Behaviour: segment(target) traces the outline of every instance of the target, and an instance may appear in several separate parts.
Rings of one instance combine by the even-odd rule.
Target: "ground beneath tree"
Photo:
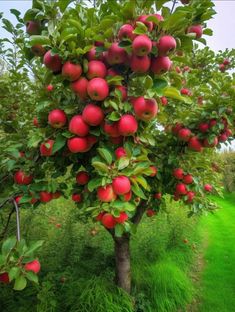
[[[209,215],[202,218],[199,229],[202,236],[202,247],[197,256],[197,261],[194,269],[192,273],[192,278],[198,293],[198,295],[194,302],[188,307],[187,311],[192,312],[230,312],[235,311],[235,194],[228,195],[225,195],[224,199],[218,198],[214,199],[220,208],[214,215]]]

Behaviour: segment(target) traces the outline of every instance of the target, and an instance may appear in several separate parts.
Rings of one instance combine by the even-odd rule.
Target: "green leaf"
[[[56,140],[54,144],[53,143],[52,154],[54,154],[58,151],[65,146],[66,142],[66,138],[61,134],[59,134],[56,138]]]
[[[108,149],[104,148],[99,148],[97,149],[101,157],[105,160],[108,165],[111,165],[113,160],[111,152]]]
[[[145,24],[144,24],[141,22],[136,22],[137,26],[133,32],[133,33],[138,35],[143,34],[147,34],[145,33],[149,30],[148,29]]]
[[[27,10],[25,14],[23,19],[25,23],[26,22],[36,19],[35,18],[35,17],[40,11],[40,10],[36,8],[32,8],[32,9]]]
[[[132,190],[135,195],[143,199],[147,199],[144,193],[140,187],[136,184],[133,184],[132,186]]]
[[[89,181],[88,186],[88,190],[91,192],[95,190],[95,189],[101,185],[102,185],[102,177],[98,177],[98,178],[93,179]]]
[[[28,271],[25,276],[26,276],[27,279],[33,282],[38,284],[38,277],[34,272],[30,271]]]
[[[9,238],[5,241],[4,242],[2,246],[2,254],[4,255],[8,255],[16,245],[17,241],[15,237],[11,237]]]
[[[69,4],[73,2],[73,0],[59,0],[58,3],[58,7],[59,7],[61,12],[63,13],[65,11]]]
[[[136,182],[141,185],[144,189],[149,190],[149,186],[145,178],[141,176],[137,176],[135,179]]]
[[[129,166],[130,160],[126,157],[121,157],[117,162],[118,170],[121,170]]]
[[[24,23],[23,19],[20,18],[21,12],[15,9],[10,9],[10,11],[16,18],[20,23]]]
[[[50,45],[50,40],[47,36],[37,35],[33,35],[31,36],[30,36],[29,40],[29,44],[31,47],[38,44],[41,45]]]
[[[179,90],[173,87],[166,87],[163,91],[163,95],[167,97],[179,100],[189,104],[192,103],[192,100],[188,97],[185,96],[185,97],[180,94]]]
[[[14,33],[14,27],[12,23],[7,19],[3,18],[2,21],[3,25],[4,24],[3,28],[7,30],[8,32],[13,33]]]
[[[162,8],[163,4],[164,4],[170,0],[155,0],[156,11],[157,10],[158,11]]]
[[[26,287],[27,283],[27,281],[25,277],[24,276],[20,276],[15,280],[14,289],[15,290],[19,290],[19,291],[24,289]]]
[[[134,17],[135,13],[135,1],[128,1],[124,6],[122,10],[121,11],[122,14],[125,19],[132,19]]]
[[[9,278],[11,282],[13,279],[17,279],[21,271],[19,267],[14,267],[10,269],[9,274]]]
[[[111,113],[108,118],[110,121],[118,121],[120,118],[120,114],[119,113],[114,111],[114,112]]]
[[[124,229],[123,225],[121,224],[117,224],[115,227],[115,236],[117,237],[121,237],[123,235]]]
[[[40,241],[37,241],[31,244],[27,251],[27,252],[24,253],[24,256],[31,256],[29,255],[33,254],[33,252],[40,248],[41,248],[44,243],[44,241],[42,240],[38,240]]]
[[[109,171],[108,167],[104,163],[96,161],[92,163],[92,166],[99,172],[104,173],[108,173]]]

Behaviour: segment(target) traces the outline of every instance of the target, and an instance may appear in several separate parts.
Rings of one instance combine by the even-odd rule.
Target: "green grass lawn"
[[[208,215],[207,217],[203,217],[200,223],[200,232],[203,238],[204,244],[206,248],[204,252],[204,266],[201,278],[201,303],[199,307],[199,312],[230,312],[235,311],[235,194],[228,195],[225,195],[225,199],[219,198],[215,198],[215,201],[221,209],[217,211],[214,215]]]

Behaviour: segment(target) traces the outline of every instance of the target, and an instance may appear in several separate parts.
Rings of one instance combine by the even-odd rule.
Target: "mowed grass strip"
[[[235,311],[235,194],[226,194],[224,199],[220,198],[216,198],[214,199],[220,208],[215,214],[202,218],[200,226],[200,230],[204,240],[207,240],[207,247],[205,251],[204,258],[205,262],[204,269],[201,276],[202,280],[201,285],[202,285],[201,294],[201,303],[199,309],[200,312],[230,312]]]

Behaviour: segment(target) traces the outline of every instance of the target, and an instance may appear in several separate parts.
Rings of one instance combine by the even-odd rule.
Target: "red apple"
[[[106,59],[109,65],[122,64],[126,62],[128,57],[128,55],[124,48],[119,47],[118,43],[116,42],[114,43],[112,43],[112,44],[108,50],[106,55]]]
[[[178,135],[179,130],[183,128],[184,126],[184,125],[180,123],[176,123],[172,128],[172,132],[174,135]]]
[[[187,198],[186,202],[189,203],[191,203],[193,200],[195,196],[195,192],[191,191],[188,191],[187,194]]]
[[[115,219],[111,214],[107,213],[106,212],[102,218],[101,222],[104,226],[105,227],[109,229],[110,229],[114,228],[116,224],[116,220]]]
[[[223,63],[226,67],[227,66],[230,64],[230,60],[228,59],[224,59]]]
[[[175,189],[177,194],[182,195],[188,194],[187,193],[187,189],[185,184],[183,183],[179,183],[176,185],[176,189]]]
[[[88,83],[87,88],[87,92],[91,99],[94,100],[99,101],[103,101],[109,94],[109,87],[107,81],[102,78],[92,78]]]
[[[122,147],[120,147],[116,149],[115,152],[116,158],[119,159],[122,157],[127,157],[127,155],[126,150]]]
[[[90,178],[89,177],[88,173],[85,171],[80,171],[76,176],[76,180],[79,185],[83,185],[87,184]]]
[[[62,128],[66,123],[67,119],[66,115],[64,111],[59,109],[55,109],[50,112],[48,116],[48,123],[54,128]]]
[[[133,54],[130,59],[130,66],[132,71],[136,73],[145,73],[149,70],[151,62],[149,56],[145,55],[146,56],[138,56]]]
[[[190,26],[187,30],[187,33],[195,33],[196,37],[197,38],[201,38],[201,37],[203,33],[202,26],[200,25],[194,25]]]
[[[132,25],[128,24],[124,24],[119,30],[118,35],[118,39],[121,41],[126,39],[130,39],[132,41],[135,37],[136,35],[133,33],[134,29]]]
[[[103,129],[105,133],[113,138],[119,138],[120,136],[120,134],[118,128],[118,122],[108,123],[106,120],[103,126]]]
[[[188,142],[192,134],[190,130],[186,128],[183,128],[179,130],[178,134],[178,138],[183,141]]]
[[[212,143],[209,143],[208,139],[207,138],[203,140],[203,146],[205,147],[212,148],[218,145],[218,139],[219,138],[215,137]]]
[[[165,73],[170,70],[172,63],[168,56],[159,56],[158,57],[154,57],[151,62],[151,68],[150,66],[151,71],[155,74],[161,74]]]
[[[202,144],[201,143],[201,142],[197,136],[194,136],[190,138],[188,143],[188,147],[193,150],[198,152],[202,152],[203,148]]]
[[[17,204],[20,205],[20,201],[23,196],[19,195],[18,197],[17,195],[14,199]]]
[[[39,22],[37,21],[28,21],[26,24],[26,32],[30,35],[39,35],[41,32],[41,27]]]
[[[163,106],[167,106],[168,102],[167,98],[164,96],[163,95],[160,99]]]
[[[152,48],[152,42],[148,36],[146,35],[139,35],[133,40],[132,45],[132,49],[134,54],[138,56],[143,56],[147,55],[151,52]]]
[[[89,148],[89,146],[87,138],[81,137],[83,138],[77,137],[76,137],[69,139],[67,142],[68,150],[69,148],[70,152],[75,153],[82,152],[86,152]]]
[[[162,195],[160,191],[159,193],[155,193],[153,196],[154,198],[160,200],[162,197]]]
[[[123,200],[126,202],[130,201],[132,197],[132,191],[129,192],[123,195]]]
[[[87,90],[88,80],[84,77],[80,77],[79,79],[71,83],[71,88],[75,93],[81,100],[85,100],[87,97]]]
[[[104,59],[103,54],[104,53],[98,53],[96,52],[96,48],[94,45],[94,47],[90,49],[90,50],[86,55],[86,56],[89,61],[96,60],[102,60]]]
[[[86,74],[87,78],[90,79],[98,77],[103,78],[106,76],[107,72],[107,70],[105,64],[103,62],[95,60],[93,60],[88,63],[88,70]]]
[[[211,119],[209,122],[209,128],[211,128],[217,125],[217,120],[215,119]]]
[[[190,96],[191,95],[191,91],[190,90],[186,88],[182,88],[180,91],[181,94],[184,95]]]
[[[152,172],[150,175],[150,177],[153,177],[157,175],[157,171],[158,173],[157,167],[153,166],[151,166],[149,167]]]
[[[166,56],[170,53],[176,49],[176,41],[173,37],[169,35],[165,35],[160,38],[157,44],[158,51],[158,55],[161,56]]]
[[[16,184],[23,185],[28,185],[32,182],[33,178],[33,176],[31,175],[27,175],[21,170],[17,171],[14,175],[14,181]]]
[[[149,217],[153,217],[156,213],[153,209],[147,209],[146,211],[146,215]]]
[[[51,51],[47,51],[44,56],[43,61],[43,62],[46,67],[54,72],[60,72],[62,67],[62,61],[59,55],[58,54],[54,54],[52,55]]]
[[[207,132],[209,128],[209,124],[204,122],[203,124],[203,122],[199,124],[198,128],[200,132],[205,133]]]
[[[54,90],[54,86],[50,84],[46,87],[46,89],[49,93],[50,92]]]
[[[188,174],[186,175],[184,175],[183,180],[184,183],[187,184],[192,184],[193,183],[193,179],[192,175]]]
[[[119,85],[114,88],[120,91],[122,96],[121,100],[124,101],[126,101],[127,97],[127,87],[126,87],[122,85]]]
[[[118,122],[118,129],[119,135],[126,136],[134,135],[137,131],[138,127],[138,124],[134,116],[133,116],[129,114],[126,114],[122,116]]]
[[[5,283],[3,284],[8,284],[10,281],[9,276],[7,272],[4,272],[0,274],[0,282]]]
[[[36,56],[42,56],[46,53],[46,49],[41,45],[39,44],[37,44],[31,47],[31,49],[32,53]]]
[[[226,68],[224,64],[219,64],[219,69],[221,72],[225,72]]]
[[[75,202],[81,202],[82,200],[82,196],[79,194],[73,194],[72,196],[72,200]]]
[[[52,155],[53,147],[55,141],[50,139],[40,145],[40,152],[41,156],[50,156]]]
[[[112,184],[113,189],[115,193],[115,194],[119,195],[123,195],[130,192],[131,188],[131,184],[129,178],[125,176],[119,176],[115,178],[114,177]]]
[[[218,137],[218,141],[221,142],[225,142],[228,138],[227,134],[224,132],[222,132]]]
[[[103,110],[98,106],[93,104],[87,104],[84,109],[82,113],[82,117],[83,119],[88,125],[93,126],[97,126],[101,124],[103,122],[104,116]]]
[[[126,220],[127,222],[128,218],[128,214],[127,216],[126,212],[120,212],[120,213],[119,217],[116,217],[115,219],[117,223],[121,224],[125,223]]]
[[[96,216],[95,220],[96,218],[96,221],[101,221],[103,216],[104,216],[105,212],[101,212]]]
[[[39,127],[39,123],[37,118],[35,116],[33,119],[33,123],[35,127]]]
[[[37,274],[40,270],[41,266],[40,267],[40,262],[37,260],[33,260],[33,261],[26,263],[24,267],[26,271],[32,271]]]
[[[53,197],[52,193],[46,191],[42,191],[39,193],[40,199],[40,201],[45,203],[50,201],[54,198]]]
[[[179,168],[177,168],[173,170],[173,176],[177,179],[182,180],[184,177],[184,173],[183,169]]]
[[[70,132],[79,136],[84,137],[88,135],[89,131],[89,125],[83,120],[82,115],[77,115],[73,116],[69,123],[69,130]]]
[[[62,76],[69,80],[69,81],[73,81],[72,82],[76,80],[81,76],[82,72],[82,68],[80,64],[76,64],[72,63],[69,61],[68,61],[63,65],[62,70]]]
[[[151,21],[147,21],[147,18],[151,15],[141,15],[143,16],[139,16],[136,21],[141,22],[146,25],[146,26],[150,32],[153,30],[153,22]]]
[[[107,185],[103,187],[102,186],[98,187],[97,192],[97,196],[100,201],[105,202],[111,202],[115,200],[116,198],[116,194],[114,192],[113,188],[111,184]]]
[[[146,99],[142,96],[137,98],[132,102],[133,104],[134,111],[137,118],[144,121],[149,121],[155,118],[158,112],[158,106],[156,101],[154,100],[156,99]]]
[[[205,184],[204,186],[204,190],[207,192],[211,192],[213,188],[210,184]]]
[[[109,68],[107,71],[107,76],[113,76],[111,77],[117,76],[120,74],[115,70],[113,68]]]

